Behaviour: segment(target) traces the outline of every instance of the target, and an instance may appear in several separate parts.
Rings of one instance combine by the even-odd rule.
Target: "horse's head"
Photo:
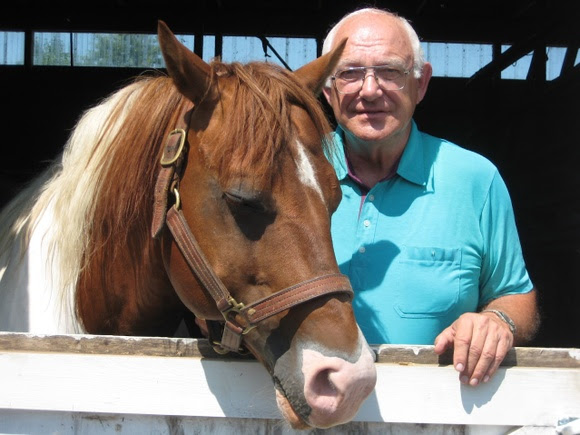
[[[180,93],[193,102],[193,109],[184,115],[187,139],[173,178],[180,202],[171,209],[167,219],[173,221],[174,232],[162,232],[162,242],[165,262],[172,284],[186,306],[200,319],[225,322],[223,347],[236,349],[241,341],[269,371],[276,385],[278,404],[286,419],[295,427],[328,427],[349,421],[374,387],[376,377],[373,354],[356,324],[351,305],[352,291],[348,282],[339,272],[330,238],[330,217],[341,199],[338,181],[325,155],[324,143],[329,127],[315,96],[340,55],[340,51],[330,53],[291,73],[274,66],[260,63],[246,65],[214,63],[208,65],[177,41],[165,24],[159,23],[159,38],[168,71]],[[174,159],[165,157],[171,167]]]

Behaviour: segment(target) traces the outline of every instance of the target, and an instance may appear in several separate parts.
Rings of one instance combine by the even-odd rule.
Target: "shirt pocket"
[[[442,317],[449,313],[459,303],[461,267],[461,248],[449,248],[404,246],[399,257],[400,279],[405,281],[399,285],[399,293],[395,295],[396,300],[395,309],[401,317],[418,318],[433,318]]]

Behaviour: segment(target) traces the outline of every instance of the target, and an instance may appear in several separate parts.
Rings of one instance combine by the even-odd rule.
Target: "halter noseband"
[[[290,308],[321,296],[346,292],[352,299],[353,291],[347,276],[339,273],[320,276],[297,284],[272,294],[248,305],[236,301],[216,274],[203,253],[187,222],[181,209],[178,189],[182,166],[186,153],[186,138],[191,110],[191,104],[184,110],[177,129],[169,133],[160,163],[162,167],[156,183],[152,228],[152,237],[157,238],[165,225],[167,225],[185,260],[203,286],[212,297],[224,318],[222,338],[216,341],[210,336],[214,348],[218,353],[243,352],[242,343],[243,337],[260,322]],[[168,209],[168,198],[171,189],[176,199],[174,204]],[[214,328],[209,327],[210,334]]]

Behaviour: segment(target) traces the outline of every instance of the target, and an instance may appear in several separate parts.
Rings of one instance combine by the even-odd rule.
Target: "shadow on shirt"
[[[381,322],[377,322],[377,307],[371,307],[366,304],[361,296],[356,296],[368,290],[374,290],[378,288],[383,281],[387,271],[394,260],[401,252],[400,248],[391,242],[383,240],[370,245],[366,245],[364,252],[356,251],[350,260],[339,265],[341,272],[349,276],[355,295],[353,302],[353,307],[356,313],[364,313],[364,319],[360,319],[359,324],[364,333],[366,328],[375,327]],[[381,261],[371,265],[367,260],[368,258],[381,259]],[[383,331],[384,336],[388,336],[388,331]]]

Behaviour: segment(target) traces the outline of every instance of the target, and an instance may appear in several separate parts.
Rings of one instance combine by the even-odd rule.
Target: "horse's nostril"
[[[369,349],[361,345],[362,351],[358,359],[351,362],[340,357],[332,356],[326,356],[318,351],[306,349],[303,352],[302,368],[305,382],[304,389],[304,396],[311,411],[308,420],[312,426],[322,428],[348,421],[353,418],[364,400],[374,387],[376,379],[376,371],[374,365],[374,358]]]
[[[338,394],[338,390],[331,378],[331,374],[335,371],[330,369],[325,369],[316,374],[313,379],[312,384],[312,392],[319,396],[334,396]]]

